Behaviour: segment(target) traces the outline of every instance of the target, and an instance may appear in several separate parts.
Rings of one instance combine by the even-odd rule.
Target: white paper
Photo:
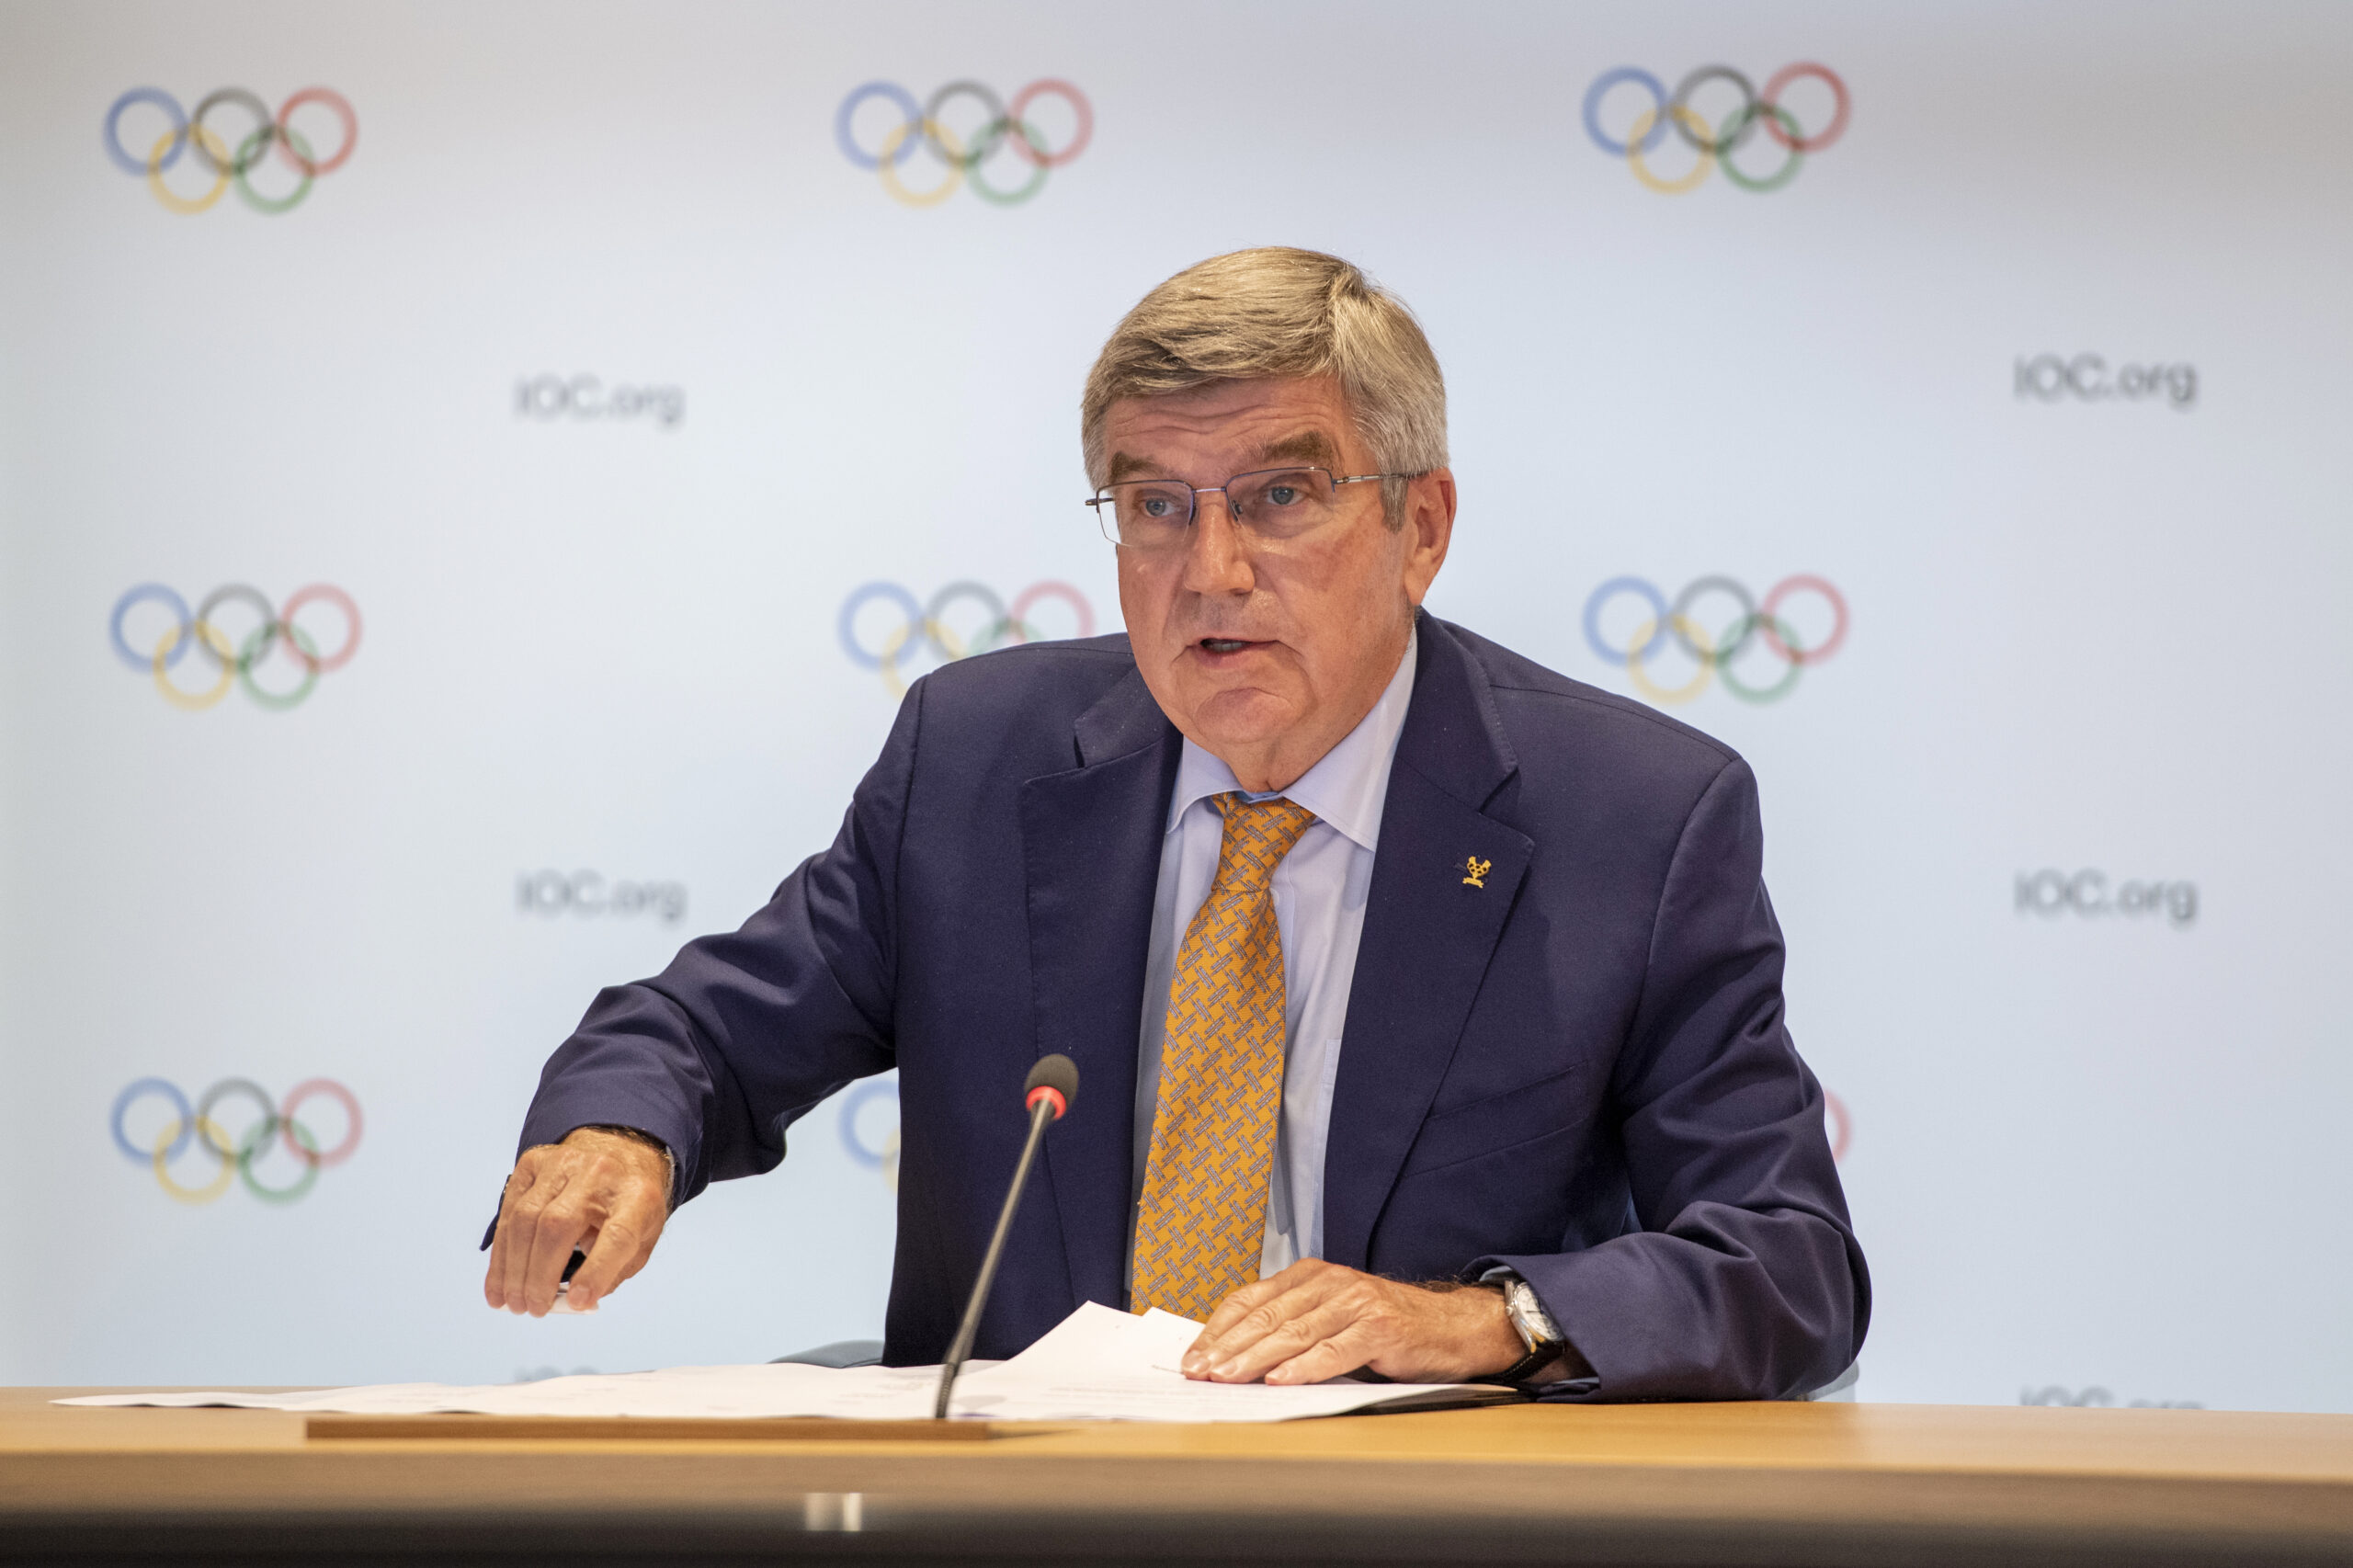
[[[679,1368],[639,1373],[570,1376],[521,1384],[467,1386],[414,1383],[269,1394],[212,1392],[92,1395],[54,1402],[74,1406],[230,1407],[370,1415],[449,1413],[656,1418],[764,1418],[815,1416],[889,1420],[930,1417],[939,1374],[938,1367],[831,1369],[792,1364]],[[1177,1365],[1202,1325],[1158,1310],[1136,1316],[1088,1302],[1009,1362],[968,1362],[951,1406],[953,1415],[994,1420],[1264,1422],[1335,1415],[1402,1397],[1450,1391],[1463,1385],[1365,1384],[1346,1380],[1299,1387],[1210,1383],[1186,1379]]]

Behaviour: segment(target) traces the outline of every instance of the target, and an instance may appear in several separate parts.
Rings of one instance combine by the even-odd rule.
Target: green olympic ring
[[[1727,689],[1738,698],[1756,705],[1780,700],[1791,691],[1803,666],[1805,649],[1788,622],[1761,611],[1754,611],[1727,630],[1724,646],[1735,650],[1744,645],[1750,634],[1761,627],[1776,632],[1790,652],[1783,675],[1770,686],[1758,687],[1744,684],[1734,674],[1731,657],[1713,657],[1709,661]]]
[[[1026,121],[1016,121],[1002,116],[984,130],[963,158],[964,176],[974,192],[994,204],[1009,207],[1029,200],[1041,188],[1048,172],[1047,149],[1041,135]],[[1029,159],[1032,170],[1026,183],[1007,192],[990,186],[981,176],[982,161],[994,153],[1009,131],[1017,132],[1035,155]]]
[[[1725,176],[1739,187],[1754,193],[1767,193],[1779,189],[1795,177],[1803,161],[1804,136],[1796,119],[1779,105],[1750,101],[1733,110],[1718,130],[1716,161]],[[1732,155],[1756,119],[1769,115],[1786,135],[1787,154],[1781,167],[1769,176],[1753,177],[1737,169]]]
[[[256,628],[245,639],[235,660],[236,676],[251,699],[266,709],[278,710],[290,710],[306,699],[317,684],[321,666],[316,642],[290,621],[273,619]],[[299,685],[286,693],[273,693],[264,690],[253,677],[253,667],[265,655],[281,631],[301,654],[305,675]]]
[[[277,1205],[290,1204],[307,1194],[318,1180],[321,1165],[319,1146],[315,1136],[299,1120],[290,1116],[283,1118],[281,1124],[288,1139],[298,1145],[307,1157],[301,1161],[301,1174],[285,1187],[270,1187],[253,1174],[253,1157],[262,1144],[250,1139],[242,1144],[236,1165],[239,1176],[246,1188],[259,1199]]]
[[[267,122],[242,141],[230,166],[240,197],[256,210],[267,215],[283,214],[300,204],[312,190],[316,165],[310,143],[293,130]],[[282,135],[290,146],[302,175],[299,185],[286,197],[273,199],[260,196],[250,185],[246,175],[274,137]]]

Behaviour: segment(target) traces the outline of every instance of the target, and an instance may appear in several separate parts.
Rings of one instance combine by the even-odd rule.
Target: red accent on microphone
[[[1049,1085],[1041,1085],[1032,1090],[1025,1099],[1025,1109],[1034,1109],[1041,1098],[1051,1102],[1053,1119],[1058,1120],[1067,1112],[1067,1102],[1060,1090]]]

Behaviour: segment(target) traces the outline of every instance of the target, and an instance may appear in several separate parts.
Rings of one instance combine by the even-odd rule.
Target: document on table
[[[954,1416],[1009,1421],[1269,1422],[1374,1410],[1510,1402],[1523,1396],[1492,1385],[1427,1385],[1336,1381],[1298,1387],[1210,1383],[1185,1379],[1177,1362],[1202,1325],[1155,1309],[1139,1317],[1089,1302],[1008,1362],[968,1362],[951,1406]],[[382,1415],[453,1413],[589,1417],[695,1418],[834,1417],[907,1421],[931,1415],[939,1368],[832,1369],[791,1364],[681,1368],[628,1374],[570,1376],[521,1384],[468,1386],[407,1383],[277,1394],[213,1392],[91,1395],[54,1402],[75,1406],[224,1406],[299,1412]]]

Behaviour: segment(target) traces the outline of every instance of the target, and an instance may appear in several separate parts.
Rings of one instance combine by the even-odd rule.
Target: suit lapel
[[[1074,726],[1078,767],[1028,780],[1020,797],[1037,1053],[1066,1053],[1081,1069],[1081,1095],[1066,1124],[1047,1138],[1045,1158],[1075,1300],[1122,1305],[1132,1165],[1138,1034],[1165,811],[1181,752],[1181,739],[1132,670]]]
[[[1516,767],[1485,676],[1445,625],[1424,615],[1414,691],[1392,765],[1344,1031],[1325,1155],[1324,1256],[1346,1267],[1364,1268],[1375,1223],[1450,1062],[1533,850],[1533,841],[1479,810]]]

